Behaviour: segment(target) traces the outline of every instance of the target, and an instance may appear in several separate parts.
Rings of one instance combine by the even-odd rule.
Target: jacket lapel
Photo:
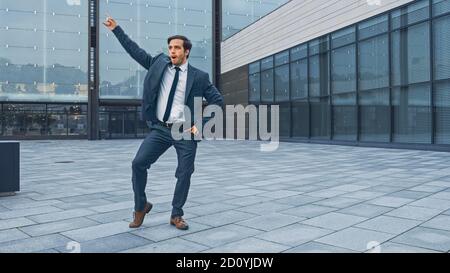
[[[159,71],[158,72],[158,77],[159,81],[157,82],[161,82],[162,80],[163,75],[170,63],[170,59],[169,58],[165,58],[163,61],[163,64],[165,64],[160,67],[163,68]]]
[[[188,69],[187,80],[185,96],[185,104],[186,104],[190,93],[194,82],[195,76],[195,68],[190,65],[188,65]]]
[[[152,96],[156,102],[156,99],[159,95],[160,84],[163,78],[164,73],[170,63],[170,59],[168,57],[163,59],[163,65],[160,66],[156,72],[155,70],[155,75],[157,78],[153,81],[151,82],[155,83],[155,84],[152,89]]]

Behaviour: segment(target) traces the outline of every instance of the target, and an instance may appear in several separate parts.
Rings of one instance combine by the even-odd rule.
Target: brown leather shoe
[[[146,215],[147,214],[150,212],[153,206],[152,204],[148,202],[145,207],[144,210],[139,212],[139,211],[134,212],[134,220],[129,225],[130,228],[137,228],[141,226],[143,222]]]
[[[189,226],[185,220],[180,216],[177,216],[170,219],[170,224],[175,226],[177,229],[184,230],[188,230]]]

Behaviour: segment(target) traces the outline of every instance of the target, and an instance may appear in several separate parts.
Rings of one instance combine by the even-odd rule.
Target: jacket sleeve
[[[120,43],[126,51],[130,56],[147,70],[149,69],[153,62],[153,57],[144,50],[141,48],[132,40],[129,37],[123,30],[120,26],[116,26],[113,31],[112,31]]]
[[[202,82],[204,82],[203,97],[205,98],[208,103],[208,105],[217,105],[222,108],[223,108],[224,104],[223,96],[222,95],[216,87],[211,83],[209,79],[209,75],[205,72],[203,76]]]
[[[202,81],[204,83],[203,96],[206,100],[209,106],[210,105],[216,105],[223,109],[224,105],[224,102],[222,94],[219,91],[210,81],[209,79],[209,75],[206,73],[204,73]],[[211,119],[215,116],[213,112],[211,117],[203,117],[202,122],[202,128],[204,128],[205,124]]]

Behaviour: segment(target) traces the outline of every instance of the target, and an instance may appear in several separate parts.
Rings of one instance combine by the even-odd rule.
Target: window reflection
[[[189,63],[211,74],[212,68],[212,6],[210,0],[183,1],[179,0],[145,0],[119,1],[100,1],[100,9],[101,21],[106,13],[114,17],[118,23],[130,37],[135,42],[148,53],[154,56],[162,52],[167,54],[167,37],[177,34],[185,35],[192,41],[193,45],[189,59]],[[100,96],[104,99],[140,99],[142,95],[142,86],[146,73],[145,69],[130,58],[112,33],[108,29],[100,27]]]
[[[68,0],[64,1],[50,0],[33,1],[17,0],[1,0],[0,5],[0,28],[1,32],[0,51],[0,99],[18,101],[87,101],[87,16],[87,0]]]
[[[290,0],[267,0],[259,1],[237,0],[227,0],[222,2],[222,40],[226,39],[252,23],[288,2]]]

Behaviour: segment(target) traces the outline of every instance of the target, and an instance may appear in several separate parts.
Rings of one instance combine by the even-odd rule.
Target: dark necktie
[[[175,94],[179,79],[179,73],[181,69],[179,67],[175,67],[176,72],[175,75],[170,92],[169,97],[167,104],[165,113],[163,118],[163,122],[167,122],[167,121],[169,118],[171,111],[174,98]]]

